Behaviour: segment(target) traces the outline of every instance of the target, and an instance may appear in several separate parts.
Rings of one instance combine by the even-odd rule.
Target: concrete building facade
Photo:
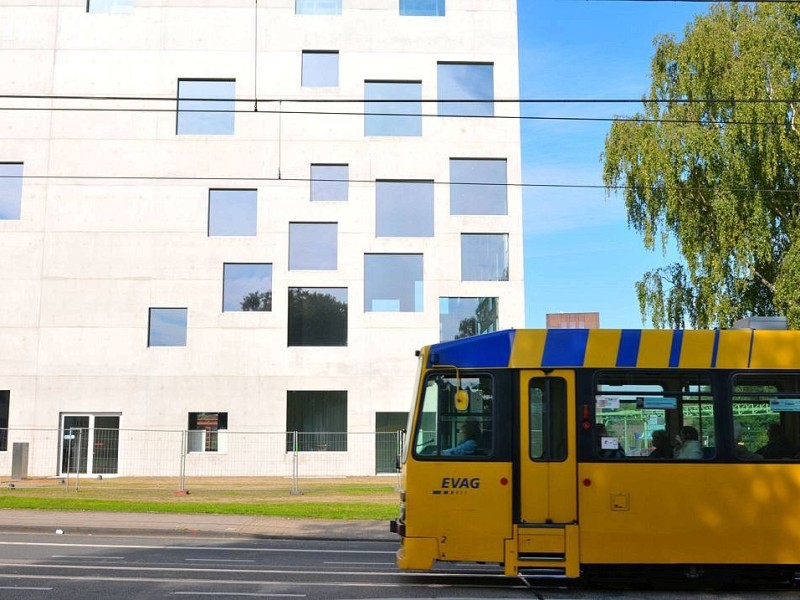
[[[438,340],[524,325],[521,182],[519,104],[519,76],[515,0],[28,0],[0,6],[0,92],[5,110],[0,111],[0,417],[0,472],[10,472],[13,443],[29,443],[31,475],[59,475],[71,468],[72,428],[109,431],[189,431],[182,443],[198,468],[214,459],[227,474],[253,474],[229,453],[228,434],[296,431],[317,436],[279,444],[277,451],[358,453],[347,434],[399,429],[410,404],[418,347]],[[155,474],[157,460],[137,458],[135,438],[117,434],[104,443],[97,433],[74,467],[82,472],[132,475]],[[95,450],[105,444],[116,455],[102,460]],[[55,436],[31,437],[38,430],[59,431]],[[356,474],[345,459],[338,474]]]

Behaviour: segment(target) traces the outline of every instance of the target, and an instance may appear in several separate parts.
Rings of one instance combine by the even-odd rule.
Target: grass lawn
[[[300,518],[386,520],[396,516],[399,502],[395,478],[372,478],[300,480],[298,493],[293,493],[290,480],[282,478],[194,478],[187,480],[183,490],[179,490],[174,479],[144,478],[117,478],[66,480],[52,479],[0,482],[0,508],[134,512],[197,513],[258,515]]]

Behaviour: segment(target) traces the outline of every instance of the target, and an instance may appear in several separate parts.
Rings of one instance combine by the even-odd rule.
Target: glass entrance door
[[[120,415],[70,414],[63,414],[61,418],[61,473],[98,474],[116,474],[118,470],[119,432]]]

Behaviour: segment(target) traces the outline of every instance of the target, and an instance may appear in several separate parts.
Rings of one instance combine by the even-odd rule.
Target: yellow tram
[[[667,572],[690,578],[717,576],[796,578],[800,563],[800,332],[744,329],[718,330],[552,330],[507,330],[425,347],[419,353],[418,383],[401,462],[401,511],[390,527],[403,538],[396,560],[401,569],[428,570],[438,561],[492,562],[502,564],[507,575],[544,573],[573,578],[612,574],[649,576]]]

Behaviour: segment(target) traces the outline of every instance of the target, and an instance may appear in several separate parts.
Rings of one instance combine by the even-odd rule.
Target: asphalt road
[[[602,591],[564,588],[553,582],[537,582],[533,591],[517,579],[504,577],[496,566],[456,566],[456,571],[419,574],[399,572],[393,565],[396,543],[381,541],[330,541],[307,539],[269,539],[66,535],[31,533],[5,533],[0,540],[0,599],[47,600],[88,599],[223,598],[384,599],[438,598],[463,599],[491,598],[553,600],[571,600],[621,598],[656,600],[677,598],[743,600],[797,598],[797,592],[756,591],[726,592],[702,592]]]

